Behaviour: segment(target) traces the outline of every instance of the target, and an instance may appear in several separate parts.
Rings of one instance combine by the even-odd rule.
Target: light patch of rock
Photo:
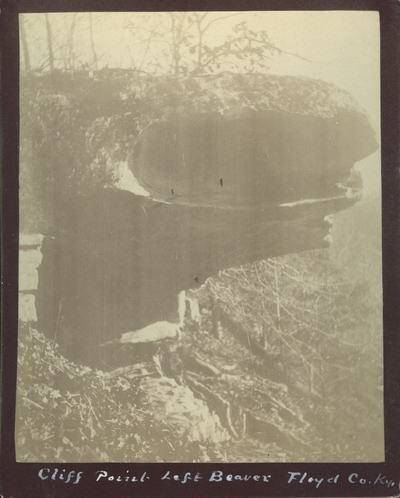
[[[141,387],[146,391],[151,406],[154,407],[154,413],[157,418],[170,424],[179,430],[186,429],[192,439],[204,443],[208,441],[216,443],[231,439],[226,429],[222,427],[219,417],[209,409],[206,403],[196,398],[191,390],[186,386],[180,385],[173,379],[164,377],[162,378],[151,378],[147,377],[141,381]]]

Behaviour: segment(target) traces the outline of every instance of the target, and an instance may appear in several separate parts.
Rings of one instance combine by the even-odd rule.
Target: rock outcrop
[[[137,138],[134,154],[127,160],[144,195],[109,188],[84,196],[77,196],[58,208],[53,238],[46,238],[43,244],[43,261],[40,267],[37,301],[38,320],[43,331],[63,343],[70,359],[95,365],[100,354],[103,364],[108,362],[99,345],[157,322],[178,320],[177,294],[181,291],[199,286],[223,269],[276,256],[329,246],[330,239],[330,214],[352,205],[361,195],[361,178],[352,165],[374,151],[377,146],[372,129],[366,117],[347,93],[321,81],[276,76],[224,74],[173,82],[157,80],[147,84],[147,98],[151,95],[152,84],[158,86],[158,96],[162,95],[163,117],[156,119],[151,112],[142,119],[147,123]]]

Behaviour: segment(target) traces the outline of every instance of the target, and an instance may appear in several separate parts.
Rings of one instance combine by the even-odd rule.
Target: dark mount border
[[[399,301],[400,291],[400,148],[400,89],[399,78],[400,56],[400,3],[393,0],[280,0],[248,0],[244,3],[206,0],[201,1],[121,0],[6,0],[1,3],[0,25],[2,146],[2,337],[2,415],[0,492],[5,498],[44,497],[120,497],[138,494],[143,497],[188,496],[196,497],[299,496],[393,496],[399,494],[400,470],[400,309]],[[384,317],[385,383],[385,418],[386,462],[381,464],[249,464],[73,464],[57,465],[61,469],[80,471],[93,475],[96,470],[106,469],[110,473],[122,474],[129,468],[131,475],[140,475],[145,471],[154,478],[144,485],[133,483],[128,486],[118,486],[112,482],[95,486],[93,477],[76,486],[69,486],[60,481],[40,481],[37,476],[39,469],[46,467],[56,468],[55,464],[15,464],[14,441],[15,392],[17,351],[18,275],[18,133],[19,73],[18,12],[92,11],[231,10],[374,10],[380,12],[381,32],[382,178]],[[380,474],[396,481],[395,486],[389,489],[384,486],[366,488],[364,484],[349,484],[346,477],[333,488],[293,487],[287,484],[288,471],[328,476],[357,474],[372,481]],[[182,475],[186,472],[200,472],[207,477],[215,470],[236,474],[273,474],[273,482],[262,487],[238,482],[209,483],[205,478],[201,483],[183,483],[159,480],[168,471]]]

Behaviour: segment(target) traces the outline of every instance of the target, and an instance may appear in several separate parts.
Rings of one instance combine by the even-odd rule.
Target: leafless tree
[[[218,26],[228,19],[242,15],[239,11],[216,17],[208,12],[172,12],[167,15],[154,16],[149,22],[141,25],[136,21],[129,21],[126,26],[131,33],[134,40],[142,46],[144,55],[147,59],[147,66],[152,68],[152,72],[167,72],[175,77],[217,72],[223,70],[238,70],[250,72],[258,70],[268,70],[268,62],[273,56],[284,52],[271,42],[265,30],[255,31],[249,28],[245,21],[240,22],[233,26],[231,33],[221,42],[215,42],[218,31]],[[155,46],[164,47],[155,55],[153,50]],[[140,66],[145,65],[143,60]]]
[[[90,42],[93,55],[93,67],[96,71],[98,68],[98,56],[95,47],[93,32],[93,16],[91,12],[89,14],[89,24]]]
[[[20,35],[21,39],[22,51],[24,59],[25,69],[27,72],[31,71],[31,66],[29,50],[28,45],[27,38],[25,30],[25,19],[24,14],[20,14]]]
[[[48,58],[50,66],[50,71],[54,73],[54,61],[53,42],[52,31],[48,13],[45,13],[46,27],[47,38],[48,54]]]

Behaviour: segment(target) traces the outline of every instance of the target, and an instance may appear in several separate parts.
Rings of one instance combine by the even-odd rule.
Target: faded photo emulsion
[[[18,462],[384,462],[379,37],[379,15],[369,11],[212,12],[20,13],[20,191],[18,368],[15,443]]]

